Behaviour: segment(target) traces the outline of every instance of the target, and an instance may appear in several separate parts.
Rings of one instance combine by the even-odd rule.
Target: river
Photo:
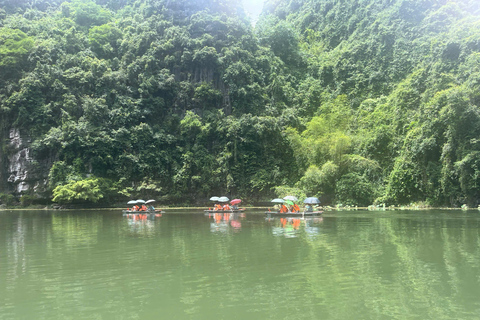
[[[260,212],[248,212],[244,214],[206,215],[200,210],[172,210],[155,219],[137,220],[129,219],[114,211],[0,211],[0,319],[287,319],[480,319],[480,212],[476,210],[466,211],[333,211],[312,219],[268,219]]]

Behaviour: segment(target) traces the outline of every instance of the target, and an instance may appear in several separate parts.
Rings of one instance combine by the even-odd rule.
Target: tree
[[[53,191],[53,197],[52,201],[57,202],[63,204],[67,203],[82,202],[91,202],[96,203],[101,199],[105,197],[105,191],[104,187],[109,183],[104,180],[97,178],[87,178],[87,179],[76,181],[71,181],[65,185],[57,186]]]
[[[92,49],[95,52],[101,57],[106,58],[111,58],[115,57],[116,50],[118,49],[118,45],[122,38],[122,34],[120,30],[114,25],[110,24],[104,24],[104,25],[92,27],[89,31],[89,42]]]
[[[91,0],[84,1],[82,0],[74,0],[71,2],[62,4],[62,12],[65,17],[70,17],[80,26],[88,28],[94,26],[98,26],[106,24],[111,18],[111,12],[105,9]]]
[[[26,34],[22,31],[18,29],[4,28],[0,28],[0,68],[12,68],[18,65],[25,57],[30,51],[33,47],[34,43],[34,39]]]

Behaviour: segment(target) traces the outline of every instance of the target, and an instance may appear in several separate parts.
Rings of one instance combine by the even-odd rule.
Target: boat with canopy
[[[130,200],[127,204],[132,206],[125,210],[122,210],[123,215],[130,217],[142,216],[153,217],[158,217],[165,213],[163,210],[154,208],[153,203],[156,201],[152,199],[147,201],[140,199],[136,200]]]
[[[280,207],[273,210],[269,209],[264,213],[268,216],[289,217],[296,217],[317,216],[323,213],[323,211],[317,209],[320,200],[316,197],[312,197],[306,198],[303,202],[305,206],[304,210],[300,210],[296,202],[298,202],[298,198],[294,196],[287,196],[282,199],[278,198],[271,200],[271,202]]]
[[[240,199],[234,199],[230,201],[229,198],[224,196],[225,197],[212,197],[211,196],[210,201],[214,201],[215,203],[214,207],[206,210],[203,210],[207,213],[225,213],[240,212],[245,211],[245,208],[239,208],[238,205],[243,201]]]

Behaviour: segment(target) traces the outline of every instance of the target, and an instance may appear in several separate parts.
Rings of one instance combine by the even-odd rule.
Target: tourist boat
[[[268,216],[285,217],[301,217],[316,216],[320,215],[324,212],[320,210],[312,210],[312,204],[317,205],[320,203],[319,199],[315,197],[309,197],[304,200],[304,204],[311,209],[309,210],[291,212],[290,210],[284,212],[276,211],[272,211],[269,209],[264,213]],[[271,202],[276,204],[280,204],[287,210],[287,208],[282,204],[286,203],[293,206],[298,200],[295,196],[287,196],[282,199],[277,198],[272,200]],[[295,205],[298,210],[299,206]]]
[[[245,211],[245,208],[241,208],[235,207],[242,201],[239,199],[234,199],[230,201],[230,206],[228,206],[228,209],[215,208],[210,208],[206,210],[203,211],[206,213],[232,213],[241,212]],[[214,201],[217,203],[216,206],[220,203],[225,203],[229,201],[230,200],[226,197],[212,197],[211,196],[210,201]]]
[[[324,211],[310,211],[290,212],[282,212],[282,213],[274,211],[265,211],[265,215],[273,217],[304,217],[317,216],[321,215]]]
[[[239,209],[222,210],[218,210],[210,209],[204,210],[204,212],[209,213],[230,213],[234,212],[234,213],[238,212],[242,212],[246,210],[245,208],[237,208]]]
[[[126,216],[149,216],[151,217],[160,216],[165,212],[161,210],[157,209],[155,209],[151,206],[145,210],[135,210],[134,208],[130,208],[123,210],[122,211],[123,215]],[[142,200],[132,200],[127,203],[127,204],[136,206],[138,204],[143,204],[141,205],[149,204],[155,202],[155,200],[150,200],[146,201]]]
[[[137,211],[133,211],[128,209],[126,210],[122,210],[122,212],[124,215],[127,214],[162,214],[166,212],[162,210],[157,210]]]

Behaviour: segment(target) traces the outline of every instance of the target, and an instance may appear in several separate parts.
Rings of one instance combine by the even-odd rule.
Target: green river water
[[[326,212],[321,218],[293,220],[267,219],[262,212],[249,211],[245,214],[207,216],[201,210],[193,211],[168,210],[163,216],[152,220],[131,220],[114,211],[0,211],[0,319],[319,319],[480,319],[480,211],[352,211]]]

